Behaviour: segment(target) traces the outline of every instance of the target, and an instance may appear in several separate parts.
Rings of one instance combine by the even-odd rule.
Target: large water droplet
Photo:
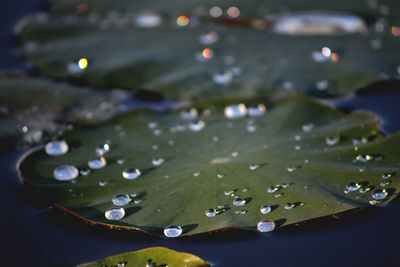
[[[131,200],[131,198],[126,194],[118,194],[112,197],[112,203],[117,206],[124,206],[128,204]]]
[[[274,230],[275,228],[275,222],[271,220],[262,220],[258,222],[257,226],[257,230],[260,232],[270,232]]]
[[[45,149],[45,150],[48,155],[55,156],[63,155],[67,153],[69,148],[67,143],[63,140],[61,141],[52,141],[46,144]]]
[[[236,119],[240,118],[245,117],[247,113],[247,109],[245,105],[243,104],[239,104],[237,105],[232,105],[225,107],[224,112],[226,118],[231,119]]]
[[[95,157],[88,161],[88,164],[89,168],[94,169],[100,169],[105,167],[107,163],[105,158],[103,157]]]
[[[372,198],[376,200],[381,200],[385,199],[388,195],[387,191],[384,189],[376,189],[372,194]]]
[[[56,179],[60,181],[67,181],[72,180],[78,177],[79,173],[79,171],[75,166],[69,165],[63,165],[56,168],[53,173],[55,179]]]
[[[132,180],[138,178],[141,174],[140,170],[135,168],[128,168],[123,171],[122,175],[125,179]]]
[[[168,225],[164,230],[164,235],[167,237],[177,237],[181,235],[183,231],[181,227],[180,226],[172,225]]]
[[[211,209],[207,209],[205,212],[205,214],[206,216],[212,218],[210,217],[215,217],[217,215],[217,211],[213,208],[209,208]]]
[[[109,209],[105,212],[105,218],[109,220],[118,220],[122,219],[125,215],[125,210],[123,208],[119,207],[118,208],[114,207]]]
[[[241,198],[235,198],[233,201],[233,205],[238,206],[244,206],[246,204],[246,200]]]
[[[272,210],[271,206],[267,205],[265,205],[260,208],[260,212],[263,214],[267,214],[271,212]]]

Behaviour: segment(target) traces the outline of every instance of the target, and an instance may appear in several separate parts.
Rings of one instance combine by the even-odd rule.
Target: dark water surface
[[[164,240],[140,234],[123,232],[112,232],[87,226],[49,209],[34,207],[27,192],[18,177],[15,166],[23,151],[19,150],[0,154],[0,235],[1,239],[0,262],[3,266],[73,266],[112,254],[154,246],[162,246],[195,254],[210,262],[215,266],[400,266],[399,242],[400,238],[400,200],[395,200],[385,208],[372,208],[362,211],[353,212],[339,219],[323,219],[314,221],[303,226],[283,229],[267,235],[262,235],[240,231],[233,231],[175,240]],[[24,61],[15,52],[15,46],[12,41],[11,30],[18,18],[33,11],[39,10],[42,0],[29,0],[7,1],[1,0],[2,6],[0,10],[0,68],[25,68]],[[383,129],[386,133],[393,133],[400,130],[400,104],[400,89],[399,82],[392,91],[378,94],[367,94],[336,102],[338,106],[346,110],[363,109],[376,113],[381,117]]]

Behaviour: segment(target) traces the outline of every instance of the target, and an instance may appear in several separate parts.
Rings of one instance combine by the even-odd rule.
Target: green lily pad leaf
[[[116,111],[116,107],[119,101],[116,97],[113,97],[113,93],[77,87],[61,83],[57,83],[42,79],[36,79],[27,77],[19,73],[13,72],[2,72],[0,75],[0,140],[1,146],[18,143],[21,139],[27,143],[35,143],[40,142],[45,138],[47,134],[55,134],[68,128],[67,123],[71,122],[82,121],[91,122],[98,121],[102,121],[111,117]]]
[[[269,19],[255,19],[232,21],[216,21],[196,15],[185,17],[177,17],[182,13],[169,12],[165,13],[140,13],[145,4],[141,1],[120,1],[116,3],[88,2],[94,10],[104,10],[103,15],[89,11],[83,14],[76,14],[65,1],[56,2],[56,12],[38,15],[25,20],[17,27],[23,43],[23,52],[29,61],[51,76],[79,78],[97,87],[133,89],[144,88],[159,91],[170,97],[182,100],[212,98],[227,96],[247,97],[251,96],[300,93],[299,94],[329,96],[347,94],[374,81],[397,76],[397,65],[400,59],[400,38],[394,37],[390,26],[393,21],[387,16],[379,20],[382,15],[378,9],[369,9],[363,0],[351,5],[361,15],[354,18],[345,13],[337,13],[345,18],[343,23],[360,25],[354,34],[335,34],[336,29],[342,29],[342,26],[316,27],[335,31],[327,35],[305,35],[277,34],[268,27]],[[326,16],[337,16],[332,11],[341,11],[337,2],[328,4],[321,4],[329,13],[319,13],[318,21],[323,21]],[[302,14],[315,14],[319,9],[318,3],[306,4],[301,10],[296,2],[293,10],[307,12]],[[367,29],[366,23],[362,17],[364,11],[378,22]],[[349,10],[348,2],[343,2],[342,12]],[[157,10],[157,5],[150,4],[149,10]],[[394,17],[400,14],[394,8]],[[161,11],[167,3],[160,4]],[[280,20],[274,17],[270,20]]]
[[[108,257],[104,259],[91,263],[80,265],[82,267],[101,267],[108,266],[106,267],[119,266],[127,267],[144,266],[148,266],[155,267],[159,266],[180,267],[206,267],[210,265],[200,258],[191,254],[180,252],[170,249],[162,247],[152,247],[136,251],[124,253]]]
[[[21,176],[26,183],[36,188],[58,208],[84,221],[109,227],[142,231],[161,236],[191,235],[228,228],[235,228],[255,230],[260,221],[267,220],[266,230],[341,212],[364,206],[385,204],[397,195],[400,184],[396,174],[399,170],[399,134],[389,137],[379,134],[378,119],[368,113],[357,113],[345,114],[306,98],[290,98],[284,100],[263,102],[253,101],[231,106],[226,103],[208,103],[193,109],[179,112],[157,113],[146,111],[138,111],[120,116],[101,125],[70,131],[63,137],[70,146],[70,152],[61,156],[48,156],[43,149],[33,151],[22,159],[19,168]]]

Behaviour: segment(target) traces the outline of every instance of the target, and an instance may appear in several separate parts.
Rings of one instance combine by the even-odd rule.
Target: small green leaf
[[[112,256],[96,261],[96,262],[80,265],[82,267],[110,267],[114,266],[127,267],[145,266],[152,267],[162,266],[175,267],[205,267],[210,266],[205,261],[198,257],[191,254],[180,252],[166,248],[162,247],[154,247],[131,252],[124,253]]]
[[[70,152],[61,156],[48,156],[42,149],[30,152],[21,162],[19,168],[25,182],[43,191],[55,205],[68,213],[85,221],[110,227],[137,230],[162,236],[164,228],[171,224],[182,227],[182,235],[189,235],[229,228],[256,230],[257,223],[262,220],[273,220],[277,227],[337,213],[364,206],[385,204],[397,195],[400,184],[398,179],[400,154],[399,134],[385,138],[379,131],[377,118],[367,113],[357,113],[345,114],[306,98],[290,98],[274,102],[257,100],[246,102],[250,108],[246,109],[244,104],[229,107],[229,102],[208,103],[186,112],[157,113],[146,111],[136,111],[111,120],[101,125],[78,129],[69,132],[63,137],[70,146]],[[54,178],[54,170],[62,165],[71,165],[87,172],[72,181],[60,181]],[[88,162],[96,156],[96,148],[105,158],[90,162],[91,167],[103,167],[87,173]],[[383,200],[375,201],[372,195],[382,189]],[[124,206],[111,216],[107,211],[117,205]],[[265,215],[259,210],[265,205],[269,205],[272,211]],[[98,145],[109,145],[108,154],[104,148],[99,150]],[[119,199],[112,200],[117,194],[127,194]],[[247,117],[231,119],[225,117],[240,117],[247,113]]]
[[[294,93],[328,96],[348,94],[379,79],[398,76],[396,68],[399,57],[400,38],[393,37],[388,26],[383,32],[376,33],[372,28],[367,34],[333,35],[322,36],[316,35],[304,36],[275,34],[270,29],[257,29],[248,25],[256,23],[263,13],[246,21],[246,17],[238,22],[241,26],[192,17],[193,25],[185,27],[176,26],[176,17],[182,13],[175,10],[189,10],[194,12],[199,3],[189,3],[177,9],[177,1],[170,5],[160,1],[150,5],[145,1],[119,1],[115,3],[88,1],[88,13],[78,14],[70,8],[76,6],[76,2],[64,1],[56,1],[55,11],[47,16],[41,15],[24,22],[21,34],[24,46],[24,53],[30,62],[37,66],[47,74],[58,77],[73,77],[83,79],[93,86],[130,89],[145,88],[161,92],[170,97],[182,100],[212,98],[234,95],[240,97]],[[350,10],[361,16],[365,15],[366,19],[377,20],[380,15],[378,10],[368,8],[363,0],[349,5],[347,1],[317,3],[309,1],[301,4],[287,1],[287,10],[309,12],[322,10],[346,12]],[[146,6],[149,11],[168,10],[160,15],[164,22],[159,26],[151,28],[143,28],[135,26],[134,19]],[[334,59],[323,58],[324,63],[313,61],[313,55],[320,53],[323,47],[329,47],[335,55]],[[211,32],[219,37],[212,45],[199,42],[201,36]],[[239,7],[248,10],[260,11],[257,1],[248,7],[248,1],[237,1]],[[280,0],[270,4],[272,12],[280,13]],[[80,69],[78,65],[80,59],[89,59],[88,67]],[[391,24],[399,13],[393,8],[390,19],[387,23]],[[204,2],[203,8],[212,5]],[[210,49],[205,51],[206,57],[202,54],[206,48]],[[396,4],[389,1],[390,7]],[[94,12],[101,9],[101,14]]]

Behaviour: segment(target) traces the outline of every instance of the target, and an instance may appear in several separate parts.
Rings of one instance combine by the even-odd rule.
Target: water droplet
[[[78,177],[79,173],[78,169],[75,166],[71,165],[63,165],[56,168],[53,173],[55,179],[56,179],[60,181],[67,181],[72,180]]]
[[[67,153],[69,148],[67,143],[63,140],[61,141],[52,141],[46,144],[45,148],[46,154],[52,156],[56,156],[63,155]]]
[[[238,206],[244,206],[246,204],[246,200],[245,200],[241,198],[235,198],[233,201],[233,205]]]
[[[199,176],[200,174],[200,172],[194,172],[193,175],[195,177]]]
[[[384,180],[386,181],[382,181],[380,184],[380,186],[385,187],[391,184],[392,181],[390,180]]]
[[[267,192],[270,193],[274,193],[279,190],[279,187],[273,186],[271,186],[267,188]]]
[[[355,159],[356,162],[366,163],[367,162],[374,160],[374,156],[372,155],[365,154],[362,154],[358,155]]]
[[[224,85],[229,84],[232,80],[234,76],[232,72],[230,71],[224,71],[226,72],[215,74],[213,75],[213,79],[214,83],[218,84],[219,85]]]
[[[226,118],[231,119],[236,119],[240,118],[245,117],[247,113],[247,109],[245,105],[243,104],[239,104],[237,105],[232,105],[225,107],[224,112]]]
[[[155,158],[152,160],[152,164],[155,166],[159,166],[164,163],[165,160],[162,158]]]
[[[359,193],[363,194],[371,190],[373,188],[370,186],[364,186],[359,189]]]
[[[124,209],[120,207],[118,208],[114,207],[109,209],[105,212],[105,218],[109,220],[118,220],[122,219],[125,215],[125,211]]]
[[[314,124],[310,123],[302,125],[302,130],[305,132],[309,132],[314,128]]]
[[[326,139],[325,140],[327,145],[329,146],[333,146],[339,143],[340,139],[339,137],[326,137]]]
[[[266,108],[264,104],[259,104],[256,106],[249,106],[248,109],[248,115],[251,117],[258,117],[264,115],[266,111]]]
[[[384,189],[376,189],[372,194],[372,198],[375,200],[381,200],[385,199],[388,195],[387,191]]]
[[[198,117],[198,113],[197,109],[193,108],[192,108],[188,110],[184,110],[180,112],[180,117],[185,120],[193,120],[197,118]]]
[[[284,209],[289,210],[293,209],[295,206],[293,203],[289,202],[285,204],[287,205],[284,206]]]
[[[211,209],[207,209],[205,212],[206,216],[212,218],[210,217],[215,217],[217,213],[215,209],[213,208],[209,208]]]
[[[100,169],[105,167],[107,163],[105,158],[103,157],[95,157],[88,161],[88,164],[89,168],[94,169]]]
[[[99,186],[101,187],[105,187],[109,182],[105,180],[101,180],[100,182],[99,180]]]
[[[183,231],[181,227],[180,226],[172,225],[168,225],[164,230],[164,235],[167,237],[171,237],[171,238],[180,236],[181,235]]]
[[[353,192],[359,190],[361,188],[361,184],[355,182],[351,182],[347,184],[345,188],[347,190],[350,192]]]
[[[80,175],[85,176],[89,175],[90,173],[90,169],[88,168],[83,167],[85,168],[80,169]]]
[[[95,151],[97,155],[101,157],[102,156],[103,156],[109,152],[110,150],[110,145],[106,143],[105,144],[99,145],[96,149]]]
[[[125,160],[123,159],[117,159],[117,164],[121,165],[124,164]]]
[[[205,127],[205,122],[200,120],[197,122],[192,122],[191,124],[190,122],[188,126],[191,131],[197,132],[203,130]]]
[[[224,195],[229,196],[233,195],[234,191],[232,190],[226,190],[225,192],[224,190]]]
[[[270,232],[274,230],[275,228],[275,222],[271,220],[262,220],[258,222],[257,226],[257,230],[260,232]]]
[[[259,167],[259,165],[254,164],[250,164],[252,165],[249,165],[249,170],[253,170],[251,171],[258,169]]]
[[[233,213],[238,214],[239,214],[243,215],[247,213],[249,211],[245,210],[237,210]]]
[[[260,212],[263,214],[267,214],[271,212],[272,210],[271,206],[267,205],[265,205],[260,208]]]
[[[217,174],[217,177],[221,179],[225,177],[224,176],[223,174]]]
[[[297,168],[298,167],[292,166],[288,166],[287,169],[288,172],[294,172]]]
[[[132,180],[138,178],[141,174],[140,170],[136,168],[127,168],[129,169],[125,169],[122,174],[123,177],[128,180]]]
[[[394,176],[396,174],[393,172],[389,173],[383,173],[382,175],[382,179],[388,179]]]
[[[128,204],[131,200],[129,196],[126,194],[118,194],[112,197],[112,203],[117,206],[124,206]]]

